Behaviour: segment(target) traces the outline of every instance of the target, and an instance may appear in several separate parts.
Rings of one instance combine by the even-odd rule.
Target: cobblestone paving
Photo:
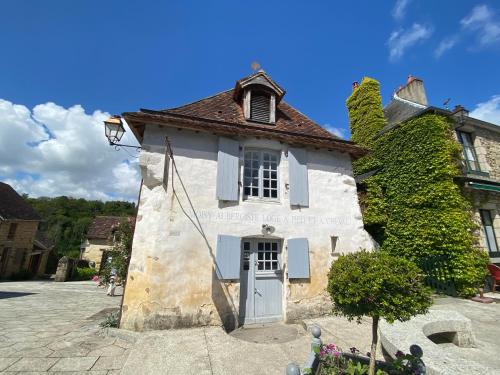
[[[121,299],[121,288],[117,288],[117,297],[108,297],[103,289],[97,288],[93,282],[77,282],[57,283],[49,281],[31,281],[27,282],[0,282],[0,374],[86,374],[105,375],[118,374],[128,356],[132,343],[118,338],[106,337],[99,325],[110,311],[117,310]]]

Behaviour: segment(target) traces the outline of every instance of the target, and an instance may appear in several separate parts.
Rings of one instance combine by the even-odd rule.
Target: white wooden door
[[[278,321],[282,319],[282,286],[283,274],[281,268],[281,254],[280,243],[278,240],[256,239],[243,239],[242,244],[242,255],[240,295],[240,324],[260,323]]]

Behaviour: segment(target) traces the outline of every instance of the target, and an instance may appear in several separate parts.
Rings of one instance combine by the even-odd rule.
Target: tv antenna
[[[448,99],[444,100],[443,104],[445,108],[446,109],[448,110],[449,109],[448,104],[450,102],[451,98],[446,98]]]

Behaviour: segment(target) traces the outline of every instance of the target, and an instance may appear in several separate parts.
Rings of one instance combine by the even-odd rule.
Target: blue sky
[[[176,106],[231,88],[236,80],[251,73],[251,62],[258,61],[264,70],[288,91],[284,99],[316,121],[349,137],[345,100],[350,93],[352,82],[368,75],[381,81],[383,102],[388,103],[394,89],[405,82],[408,73],[423,78],[430,104],[441,106],[444,99],[451,97],[450,105],[462,104],[472,110],[480,103],[486,103],[500,94],[500,3],[492,1],[420,1],[416,0],[344,2],[324,1],[155,1],[16,1],[4,0],[0,6],[0,40],[2,48],[0,63],[0,98],[13,104],[24,106],[30,111],[36,107],[51,102],[66,110],[78,104],[90,118],[98,111],[115,114],[144,107],[155,109]],[[0,178],[16,180],[13,166],[9,172],[0,170]],[[32,169],[21,173],[36,173]]]

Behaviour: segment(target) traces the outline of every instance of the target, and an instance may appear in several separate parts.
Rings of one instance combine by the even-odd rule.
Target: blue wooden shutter
[[[288,257],[288,279],[301,279],[310,277],[309,250],[307,238],[295,238],[291,239],[288,239],[287,243]]]
[[[218,200],[233,201],[238,201],[238,197],[239,161],[239,143],[231,139],[220,137],[219,140],[219,146],[217,164],[217,178],[216,195]]]
[[[215,268],[218,279],[223,280],[236,279],[240,278],[241,243],[240,237],[225,235],[218,235],[217,243]]]
[[[307,158],[307,154],[306,149],[290,148],[288,153],[289,169],[290,200],[290,205],[296,205],[305,207],[309,207],[308,181]]]

